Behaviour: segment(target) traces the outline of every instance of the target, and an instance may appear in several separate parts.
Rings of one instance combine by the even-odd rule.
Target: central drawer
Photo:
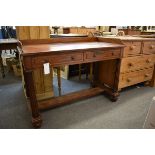
[[[50,65],[55,66],[62,66],[68,64],[75,64],[82,63],[83,61],[83,52],[73,53],[75,52],[71,52],[69,53],[53,54],[52,54],[48,56],[37,56],[32,59],[33,63],[35,67],[42,67],[44,63],[50,63]]]
[[[124,52],[123,56],[126,57],[136,55],[140,55],[141,53],[141,42],[133,41],[134,42],[130,41],[124,41],[123,44],[127,46],[124,48]]]
[[[120,75],[119,82],[119,88],[123,88],[129,86],[142,82],[147,81],[152,79],[153,72],[153,68],[148,68],[150,69],[146,69],[133,72],[122,74]]]
[[[120,49],[116,49],[112,50],[107,50],[103,51],[105,50],[100,50],[88,51],[84,53],[84,60],[89,62],[89,61],[93,62],[94,61],[100,61],[104,60],[108,58],[108,59],[119,58],[121,57],[121,53]]]
[[[153,55],[146,55],[133,57],[123,58],[121,61],[121,65],[120,72],[122,73],[131,72],[129,71],[134,71],[146,68],[149,68],[154,66],[155,58],[155,54],[151,54]]]

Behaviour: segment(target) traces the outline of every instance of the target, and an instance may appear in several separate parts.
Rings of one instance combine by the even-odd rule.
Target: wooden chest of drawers
[[[155,39],[153,38],[149,38],[129,37],[118,37],[110,38],[107,37],[103,38],[99,38],[99,40],[103,40],[109,42],[115,42],[126,45],[125,49],[124,49],[122,58],[120,61],[119,70],[119,81],[111,83],[115,80],[109,80],[113,78],[113,72],[109,71],[107,75],[107,78],[103,78],[101,74],[100,77],[100,81],[102,84],[105,83],[112,87],[117,84],[117,89],[120,90],[123,88],[139,83],[147,81],[151,81],[152,85],[153,86],[155,82],[154,68],[155,60]],[[105,70],[105,66],[111,68],[115,69],[116,63],[112,61],[114,60],[109,60],[108,62],[100,63],[99,68],[99,70],[103,70],[103,73]]]

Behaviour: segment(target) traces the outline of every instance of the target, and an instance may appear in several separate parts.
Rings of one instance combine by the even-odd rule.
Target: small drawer
[[[100,61],[106,59],[108,56],[109,60],[111,57],[111,59],[116,58],[120,58],[121,56],[121,51],[119,50],[105,50],[107,51],[99,50],[93,50],[95,51],[91,51],[85,52],[84,60],[85,59],[87,61]]]
[[[123,42],[124,46],[125,44],[126,46],[124,49],[123,57],[133,56],[136,55],[140,55],[141,53],[141,42],[136,42],[126,41],[128,42]]]
[[[119,88],[123,88],[129,86],[139,83],[153,79],[152,78],[153,72],[153,68],[148,68],[150,69],[146,69],[133,72],[122,74],[120,75],[119,82]]]
[[[155,51],[155,41],[145,41],[147,42],[143,42],[143,46],[142,50],[144,54],[152,54],[153,53],[154,55]]]
[[[59,54],[55,54],[47,56],[37,56],[33,58],[33,61],[34,65],[38,66],[39,67],[43,66],[44,63],[48,63],[48,62],[53,66],[62,66],[68,64],[77,64],[83,62],[83,52],[79,52],[77,53],[71,52],[73,53]]]
[[[155,56],[153,55],[145,55],[141,56],[131,57],[123,58],[121,61],[121,65],[120,72],[122,73],[131,72],[129,71],[134,71],[146,68],[152,68],[154,65],[155,60]]]

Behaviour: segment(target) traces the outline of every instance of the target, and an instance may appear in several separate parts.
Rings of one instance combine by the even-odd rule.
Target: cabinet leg
[[[42,123],[42,121],[40,113],[38,108],[38,104],[37,102],[35,90],[34,86],[33,77],[33,72],[31,71],[26,71],[24,74],[24,76],[26,76],[25,80],[26,88],[27,88],[29,93],[30,105],[32,117],[32,125],[36,128],[37,128],[41,127]]]
[[[118,92],[114,92],[116,93],[112,93],[110,97],[110,99],[112,102],[116,102],[118,100],[119,94]]]
[[[150,85],[150,81],[145,81],[144,84],[144,86],[149,86]]]
[[[108,87],[104,85],[102,87],[104,90],[104,95],[109,98],[112,102],[116,102],[118,99],[119,95],[120,95],[118,91],[114,91],[113,89]]]

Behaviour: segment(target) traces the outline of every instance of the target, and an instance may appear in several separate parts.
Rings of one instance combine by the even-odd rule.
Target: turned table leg
[[[90,81],[92,84],[93,80],[93,63],[90,63]]]
[[[58,86],[59,96],[61,96],[61,68],[59,67],[57,67],[57,74]]]
[[[0,51],[0,64],[2,77],[4,78],[5,76],[4,68],[3,64],[2,55],[1,57],[2,51]]]
[[[26,88],[29,90],[27,90],[29,93],[30,104],[32,116],[32,125],[36,128],[37,128],[41,127],[42,121],[38,107],[38,105],[36,97],[34,85],[33,78],[33,72],[31,71],[25,71],[24,76],[26,76],[25,79]]]
[[[81,80],[81,68],[82,70],[81,64],[79,64],[79,80]]]
[[[120,66],[121,60],[119,59],[117,59],[116,62],[115,76],[114,80],[113,91],[111,95],[111,99],[110,97],[111,101],[115,102],[116,101],[117,101],[120,94],[119,95],[119,90],[118,86],[119,82],[120,70]]]

